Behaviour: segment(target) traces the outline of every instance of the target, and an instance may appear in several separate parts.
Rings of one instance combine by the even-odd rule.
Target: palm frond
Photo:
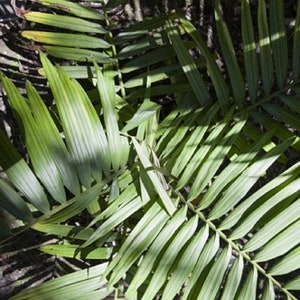
[[[87,19],[92,23],[102,23],[110,38],[101,36],[112,47],[99,46],[100,51],[108,49],[103,62],[86,48],[69,50],[69,59],[76,50],[87,62],[86,69],[77,66],[67,69],[82,76],[82,71],[94,78],[98,91],[95,107],[84,89],[60,67],[54,67],[42,53],[43,71],[47,77],[55,102],[50,111],[59,115],[56,123],[31,85],[27,84],[28,100],[22,97],[7,78],[2,79],[23,132],[32,168],[18,155],[5,136],[1,132],[1,151],[8,159],[0,158],[1,165],[11,181],[11,185],[0,181],[1,206],[26,224],[39,231],[62,236],[71,241],[66,245],[51,245],[40,249],[48,253],[72,257],[100,259],[99,265],[57,279],[17,295],[12,299],[39,299],[60,296],[69,299],[92,298],[103,299],[112,293],[128,299],[172,299],[177,296],[183,299],[272,299],[279,297],[297,299],[299,288],[299,214],[300,210],[299,117],[299,77],[295,52],[298,46],[300,9],[298,4],[292,51],[288,51],[289,41],[285,34],[283,0],[271,1],[268,18],[265,1],[258,1],[258,38],[254,34],[255,23],[252,18],[249,1],[242,1],[241,6],[243,52],[238,56],[222,16],[220,1],[215,1],[215,16],[221,52],[217,55],[224,59],[226,70],[221,70],[195,27],[179,13],[151,18],[131,26],[119,34],[114,34],[104,22],[108,22],[104,4],[102,12],[95,12],[68,1],[41,0],[44,4]],[[53,34],[54,39],[43,41],[53,45],[43,47],[51,53],[66,58],[69,45],[56,41],[61,36]],[[171,94],[176,105],[166,113],[158,115],[162,107],[153,101],[153,97]],[[76,226],[64,223],[86,210],[89,216],[88,226]],[[43,24],[50,24],[56,18],[43,15]],[[201,50],[200,58],[192,51],[194,47]],[[34,204],[38,212],[32,212],[28,203]],[[40,130],[41,116],[46,127]],[[293,70],[293,82],[287,74]],[[52,136],[47,139],[46,133],[48,129]],[[36,186],[29,186],[31,177]],[[60,189],[59,193],[53,189],[54,185]],[[38,195],[42,195],[40,202],[36,201]]]

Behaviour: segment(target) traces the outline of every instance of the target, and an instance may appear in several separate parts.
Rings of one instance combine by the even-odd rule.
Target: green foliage
[[[101,13],[68,1],[40,0],[43,4],[65,12],[66,16],[34,12],[26,13],[24,18],[48,26],[64,28],[63,32],[25,31],[22,36],[43,44],[43,48],[54,57],[75,60],[75,64],[64,67],[54,67],[45,54],[41,53],[42,72],[47,78],[55,103],[48,108],[31,84],[27,83],[27,99],[21,96],[10,80],[1,74],[1,79],[18,122],[29,157],[29,164],[17,152],[4,134],[0,133],[0,164],[9,178],[9,183],[0,178],[0,205],[28,228],[63,237],[71,243],[64,245],[46,245],[41,251],[62,256],[99,259],[98,265],[54,280],[15,295],[12,299],[58,299],[104,299],[111,294],[128,299],[173,299],[177,294],[183,299],[273,299],[278,296],[296,300],[295,291],[299,289],[299,269],[300,163],[289,158],[299,151],[299,42],[300,1],[298,7],[293,39],[288,41],[285,30],[283,4],[281,0],[272,1],[268,18],[265,0],[258,1],[258,37],[257,41],[248,0],[243,0],[241,7],[242,21],[243,61],[241,65],[222,15],[220,1],[215,1],[215,17],[222,57],[226,67],[224,72],[219,67],[220,59],[213,55],[194,26],[179,13],[153,17],[131,26],[116,34],[107,16],[110,1]],[[83,212],[87,213],[91,220],[87,228],[65,223]],[[167,96],[172,97],[175,104],[166,111],[156,101]],[[92,80],[96,89],[87,92],[74,78]],[[197,58],[195,48],[200,50],[201,56]]]

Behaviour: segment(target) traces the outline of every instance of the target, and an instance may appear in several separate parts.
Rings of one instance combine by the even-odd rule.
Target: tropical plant
[[[33,86],[28,81],[26,100],[3,74],[1,79],[20,127],[29,157],[28,161],[19,155],[4,133],[0,133],[0,163],[10,181],[0,180],[0,205],[24,224],[22,230],[30,227],[38,231],[64,237],[67,243],[42,246],[41,251],[59,256],[97,259],[94,266],[61,277],[15,295],[12,299],[107,299],[111,294],[117,299],[239,299],[296,299],[300,286],[300,250],[299,246],[300,206],[299,120],[300,56],[300,1],[297,6],[297,14],[292,37],[286,35],[283,0],[270,1],[268,9],[264,0],[258,1],[257,22],[253,23],[249,1],[241,0],[241,22],[244,62],[240,61],[223,18],[220,0],[215,1],[215,21],[221,52],[216,55],[211,53],[197,29],[178,12],[152,17],[116,33],[107,15],[121,1],[108,1],[99,12],[65,0],[39,0],[44,4],[64,13],[27,12],[24,18],[40,24],[62,28],[62,32],[26,31],[22,35],[44,45],[40,47],[52,56],[75,61],[72,66],[54,67],[44,53],[40,54],[43,68],[40,72],[46,76],[54,99],[53,105],[47,107]],[[91,220],[88,226],[77,226],[71,221],[85,211]],[[85,91],[75,78],[88,78],[96,85],[96,90]],[[175,100],[166,106],[159,104],[160,98]]]

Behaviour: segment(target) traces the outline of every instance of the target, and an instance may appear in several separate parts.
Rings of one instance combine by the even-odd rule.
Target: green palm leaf
[[[43,70],[52,91],[55,104],[49,109],[58,113],[56,126],[32,85],[27,84],[28,100],[24,100],[7,78],[1,76],[26,137],[30,137],[28,150],[34,171],[22,160],[4,134],[0,133],[1,153],[8,157],[7,161],[0,156],[0,162],[12,185],[0,181],[0,203],[2,207],[25,222],[33,222],[26,202],[33,203],[41,212],[32,227],[39,231],[62,236],[68,240],[67,244],[43,247],[44,252],[70,257],[75,256],[105,260],[105,264],[90,268],[92,276],[87,276],[87,270],[68,275],[16,295],[14,299],[63,296],[68,299],[91,298],[104,299],[117,289],[122,290],[121,296],[130,299],[210,299],[274,299],[281,296],[290,299],[298,299],[295,290],[299,290],[299,183],[299,89],[296,51],[299,38],[299,3],[294,31],[292,57],[288,49],[290,42],[286,35],[283,5],[281,0],[272,1],[268,10],[265,1],[258,1],[257,21],[251,18],[251,2],[243,0],[241,6],[243,52],[235,49],[228,29],[223,19],[221,1],[215,1],[215,23],[226,69],[221,70],[195,27],[180,14],[160,15],[130,26],[116,35],[111,29],[105,5],[101,13],[90,10],[78,4],[62,0],[58,2],[42,0],[45,5],[87,19],[91,28],[105,19],[107,53],[73,48],[75,44],[65,43],[54,33],[50,40],[37,39],[52,45],[44,47],[51,55],[85,60],[87,65],[67,69],[77,76],[93,77],[98,93],[93,106],[88,95],[95,95],[94,91],[87,92],[60,67],[54,67],[45,55],[41,54]],[[88,214],[89,225],[77,227],[65,223],[82,213]],[[174,99],[174,106],[165,111],[157,102],[157,97],[167,95]],[[37,15],[36,21],[46,25],[56,20],[53,16]],[[36,190],[27,188],[31,177],[38,183],[37,176],[41,181]],[[73,194],[65,193],[65,200],[53,187],[65,192],[65,187]],[[52,207],[52,199],[63,199],[61,204]],[[193,52],[195,47],[202,53],[197,59]],[[289,82],[289,71],[293,70],[293,82]],[[45,130],[37,127],[45,119]],[[36,203],[37,195],[43,195],[41,203]],[[277,84],[273,84],[273,66]],[[47,139],[47,131],[51,132],[51,138]],[[59,24],[66,20],[58,17]],[[84,31],[78,28],[81,38]],[[42,184],[47,192],[48,198],[43,191]],[[28,19],[36,15],[28,13]],[[48,207],[42,210],[44,201]],[[257,24],[258,36],[254,35]],[[47,174],[38,173],[39,168]]]

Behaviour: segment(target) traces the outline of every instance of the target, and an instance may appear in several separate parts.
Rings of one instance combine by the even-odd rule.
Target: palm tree
[[[52,56],[76,62],[68,66],[55,68],[45,54],[40,54],[43,68],[39,71],[46,76],[54,99],[53,105],[47,107],[31,83],[26,83],[27,99],[23,97],[9,79],[2,74],[1,79],[18,122],[29,157],[28,162],[19,155],[4,133],[0,134],[0,163],[9,180],[0,180],[0,205],[22,223],[21,230],[31,227],[40,232],[64,237],[67,243],[41,246],[42,251],[60,256],[97,260],[94,266],[61,277],[15,295],[12,299],[97,299],[176,299],[296,299],[300,284],[299,267],[300,185],[299,142],[300,4],[298,0],[297,14],[292,37],[287,37],[282,0],[271,1],[268,8],[264,0],[258,1],[257,22],[253,23],[249,1],[241,0],[241,23],[243,50],[241,64],[223,17],[220,0],[214,2],[215,23],[220,49],[217,55],[211,53],[197,29],[179,12],[148,18],[116,34],[108,14],[120,1],[103,2],[101,12],[63,0],[40,0],[44,4],[64,13],[27,12],[25,19],[47,26],[62,28],[61,32],[47,31],[24,31],[23,36],[42,44],[42,49]],[[88,226],[77,226],[71,221],[84,212],[91,218]],[[94,83],[95,89],[85,91],[75,78],[85,78]],[[160,99],[172,99],[167,107],[160,104]]]

